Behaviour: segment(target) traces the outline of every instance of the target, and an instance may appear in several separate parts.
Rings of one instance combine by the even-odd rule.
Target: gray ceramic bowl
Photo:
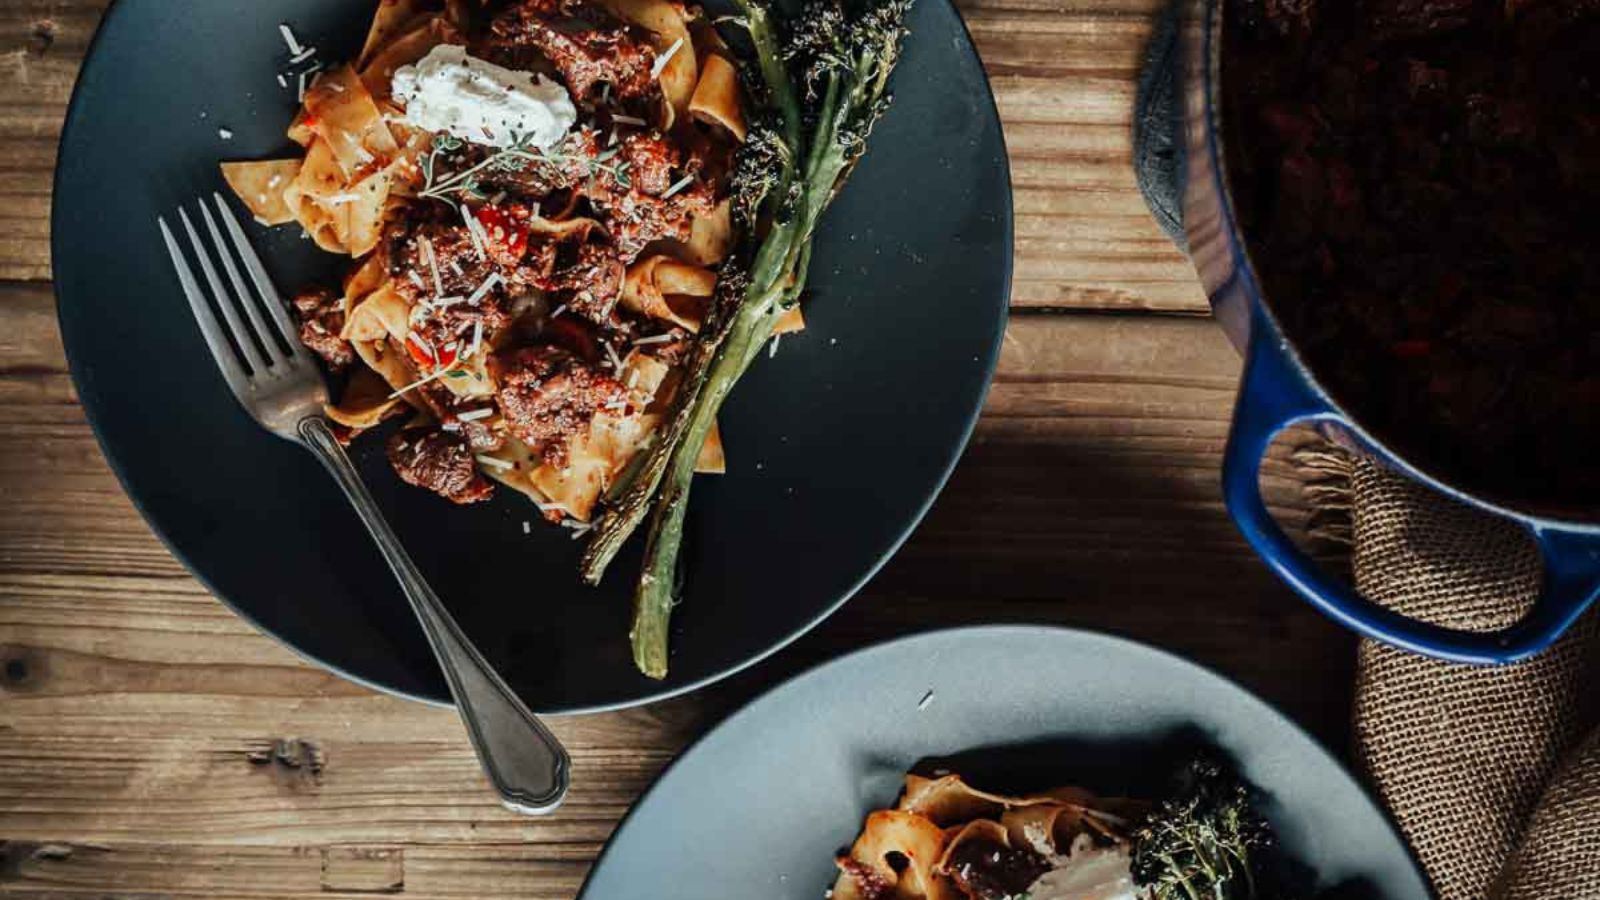
[[[962,755],[949,765],[980,787],[1020,791],[1075,783],[1105,792],[1151,795],[1197,742],[1223,751],[1269,799],[1265,808],[1289,857],[1305,865],[1319,887],[1338,897],[1426,900],[1425,881],[1386,816],[1330,754],[1283,716],[1231,682],[1188,662],[1140,644],[1086,632],[1044,627],[984,627],[931,633],[860,651],[795,678],[735,714],[683,755],[633,809],[598,862],[581,896],[587,900],[646,897],[656,900],[703,900],[707,897],[818,900],[834,879],[833,856],[853,841],[867,812],[894,803],[905,772],[920,761]]]

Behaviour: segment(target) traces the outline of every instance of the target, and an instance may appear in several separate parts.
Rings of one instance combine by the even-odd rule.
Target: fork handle
[[[570,761],[565,749],[489,665],[435,595],[399,541],[324,419],[316,415],[301,421],[297,430],[306,445],[332,474],[380,548],[411,605],[436,656],[481,763],[503,803],[514,811],[535,815],[551,812],[560,804],[568,789]]]

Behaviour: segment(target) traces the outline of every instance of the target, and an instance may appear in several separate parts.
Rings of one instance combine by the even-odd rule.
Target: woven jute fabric
[[[1360,761],[1429,875],[1441,900],[1485,900],[1531,828],[1594,845],[1600,816],[1600,756],[1584,757],[1546,802],[1560,802],[1560,809],[1539,805],[1561,761],[1594,723],[1595,616],[1588,616],[1550,651],[1528,662],[1496,669],[1444,663],[1365,640],[1359,648],[1354,726]],[[1540,585],[1540,559],[1531,541],[1521,529],[1443,498],[1372,462],[1352,459],[1349,476],[1352,565],[1357,586],[1367,597],[1409,616],[1462,629],[1493,630],[1515,622],[1531,606]],[[1600,864],[1579,872],[1549,866],[1549,850],[1522,853],[1507,897],[1600,898]],[[1578,814],[1588,817],[1586,826],[1568,821]]]
[[[1591,733],[1560,771],[1538,803],[1519,848],[1500,880],[1494,900],[1550,900],[1554,898],[1581,898],[1585,900],[1600,897],[1600,728]]]

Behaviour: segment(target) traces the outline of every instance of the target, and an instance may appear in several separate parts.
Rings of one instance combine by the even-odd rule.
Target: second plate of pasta
[[[739,710],[684,753],[632,809],[597,862],[579,898],[650,897],[659,900],[697,900],[706,896],[854,900],[1129,900],[1233,896],[1427,900],[1426,882],[1386,815],[1332,756],[1293,723],[1236,685],[1194,664],[1146,646],[1109,636],[1052,627],[995,626],[933,632],[869,648],[802,674]],[[1168,881],[1170,860],[1196,849],[1190,838],[1222,846],[1242,833],[1252,850],[1238,861],[1241,880],[1216,890],[1216,872],[1235,862],[1210,853],[1210,871]],[[1275,893],[1258,864],[1269,854],[1282,860],[1287,892]],[[1161,840],[1162,825],[1190,829],[1181,842]],[[1243,871],[1252,869],[1261,893],[1242,886]]]

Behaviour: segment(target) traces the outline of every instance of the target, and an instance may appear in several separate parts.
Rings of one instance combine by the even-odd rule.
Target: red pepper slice
[[[412,359],[418,366],[431,368],[435,361],[433,357],[415,334],[408,334],[405,340],[405,347]]]
[[[474,216],[481,225],[489,240],[499,249],[518,259],[525,255],[528,241],[528,230],[524,225],[514,220],[506,211],[494,206],[481,206],[474,212]]]
[[[439,348],[437,360],[420,341],[414,333],[406,335],[405,346],[409,355],[422,371],[432,371],[440,369],[449,369],[455,366],[459,359],[459,351],[448,347]]]

